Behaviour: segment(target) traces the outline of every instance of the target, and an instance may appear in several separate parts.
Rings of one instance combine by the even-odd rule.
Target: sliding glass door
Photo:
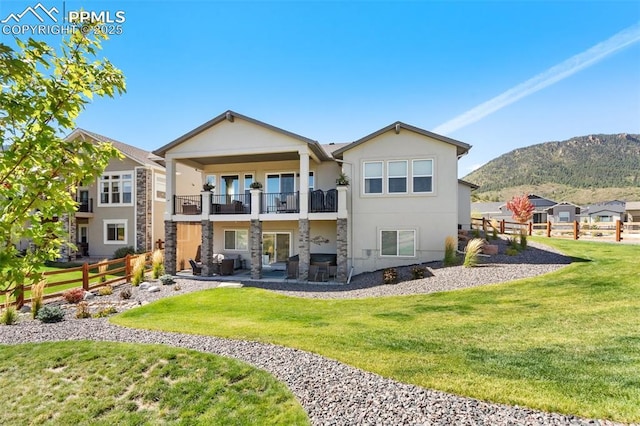
[[[275,232],[273,233],[263,233],[263,264],[271,264],[277,262],[286,262],[291,255],[290,249],[291,247],[291,233],[281,233]]]

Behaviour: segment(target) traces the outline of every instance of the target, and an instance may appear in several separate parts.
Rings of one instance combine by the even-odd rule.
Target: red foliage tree
[[[507,202],[506,206],[512,213],[513,219],[520,223],[526,223],[530,221],[533,215],[533,211],[536,210],[534,206],[526,195],[520,196],[514,196],[511,200]]]

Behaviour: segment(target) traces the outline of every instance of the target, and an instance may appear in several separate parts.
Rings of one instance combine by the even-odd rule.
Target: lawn
[[[271,424],[307,425],[307,415],[287,388],[267,373],[231,359],[197,352],[157,345],[140,345],[86,341],[0,346],[0,387],[3,391],[0,424],[41,424],[62,425],[85,424],[132,424],[141,425],[174,424],[240,425]]]
[[[354,366],[405,382],[486,400],[587,417],[633,422],[640,421],[640,314],[639,246],[563,240],[537,239],[556,247],[575,258],[575,262],[562,270],[540,277],[464,290],[423,295],[352,300],[314,300],[288,297],[253,288],[233,289],[216,289],[161,300],[114,317],[112,322],[127,326],[270,342],[322,354]]]

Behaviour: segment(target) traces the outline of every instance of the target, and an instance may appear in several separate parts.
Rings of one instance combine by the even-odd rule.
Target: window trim
[[[386,182],[387,194],[393,195],[400,194],[409,194],[409,161],[407,160],[386,160]],[[405,181],[405,191],[395,192],[390,192],[390,179],[395,178],[401,178],[404,177]],[[405,163],[405,176],[391,176],[389,169],[391,163]],[[384,175],[384,169],[383,172]]]
[[[128,241],[128,219],[103,219],[103,244],[108,245],[127,245]],[[116,241],[108,240],[108,225],[114,225],[112,224],[119,225],[123,225],[124,231],[124,240],[120,241]]]
[[[293,182],[294,188],[293,193],[298,192],[299,183],[299,179],[298,172],[294,171],[274,171],[270,172],[264,172],[264,182],[263,186],[265,193],[268,189],[268,175],[279,175],[279,189],[277,193],[283,193],[282,188],[282,175],[287,174],[285,175],[293,174]]]
[[[249,240],[248,242],[249,234],[249,229],[225,229],[223,233],[223,246],[225,251],[244,252],[249,251]],[[237,248],[238,246],[237,241],[238,243],[238,232],[242,232],[246,233],[247,247],[243,249]],[[227,240],[226,235],[227,232],[234,232],[234,248],[228,248],[226,245]]]
[[[136,197],[136,175],[134,170],[126,170],[124,171],[113,171],[103,172],[97,180],[98,206],[101,207],[125,207],[134,206],[134,201]],[[131,202],[127,203],[123,202],[115,203],[111,202],[105,203],[102,202],[102,195],[104,194],[102,191],[104,182],[109,182],[109,199],[111,199],[111,182],[115,181],[110,179],[105,181],[103,177],[108,176],[110,177],[116,175],[122,176],[118,179],[119,184],[121,201],[124,197],[124,182],[130,181],[129,179],[123,180],[122,175],[126,174],[131,175]]]
[[[366,161],[366,160],[362,162],[362,194],[368,196],[379,196],[385,194],[385,160],[374,160]],[[371,164],[373,163],[378,163],[382,165],[381,169],[382,173],[380,177],[372,177],[368,179],[381,179],[381,192],[366,192],[366,181],[368,178],[366,175],[366,164]]]
[[[167,194],[166,188],[167,180],[165,175],[159,173],[155,173],[154,176],[154,197],[155,201],[166,201],[166,192]],[[164,180],[164,189],[165,197],[158,197],[158,178],[163,178]]]
[[[415,158],[417,159],[412,159],[411,164],[411,194],[434,194],[435,192],[434,188],[435,186],[434,178],[435,174],[435,162],[433,158]],[[414,177],[431,177],[431,191],[415,191],[414,186]],[[416,161],[431,161],[431,175],[416,175],[414,172],[414,165]]]
[[[417,229],[396,229],[386,228],[384,229],[379,229],[379,257],[384,258],[417,258]],[[382,236],[383,232],[396,232],[396,251],[397,255],[388,255],[382,253]],[[400,249],[399,242],[400,244],[399,233],[402,232],[413,232],[413,255],[400,255]]]

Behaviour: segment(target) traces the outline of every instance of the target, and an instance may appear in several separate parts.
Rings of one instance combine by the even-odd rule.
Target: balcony
[[[251,214],[251,198],[250,194],[237,194],[235,195],[211,195],[211,206],[210,213],[215,215],[224,214]]]
[[[262,193],[262,203],[260,213],[299,213],[299,192],[289,192],[287,193],[284,192],[280,193]]]
[[[173,214],[194,215],[201,215],[202,211],[202,200],[201,195],[192,195],[182,196],[174,195],[173,206]]]
[[[338,195],[336,189],[331,189],[325,192],[321,190],[314,190],[309,193],[309,213],[333,213],[338,211]]]
[[[78,205],[75,216],[81,218],[90,218],[94,217],[93,198],[87,199],[89,200],[78,201]]]

